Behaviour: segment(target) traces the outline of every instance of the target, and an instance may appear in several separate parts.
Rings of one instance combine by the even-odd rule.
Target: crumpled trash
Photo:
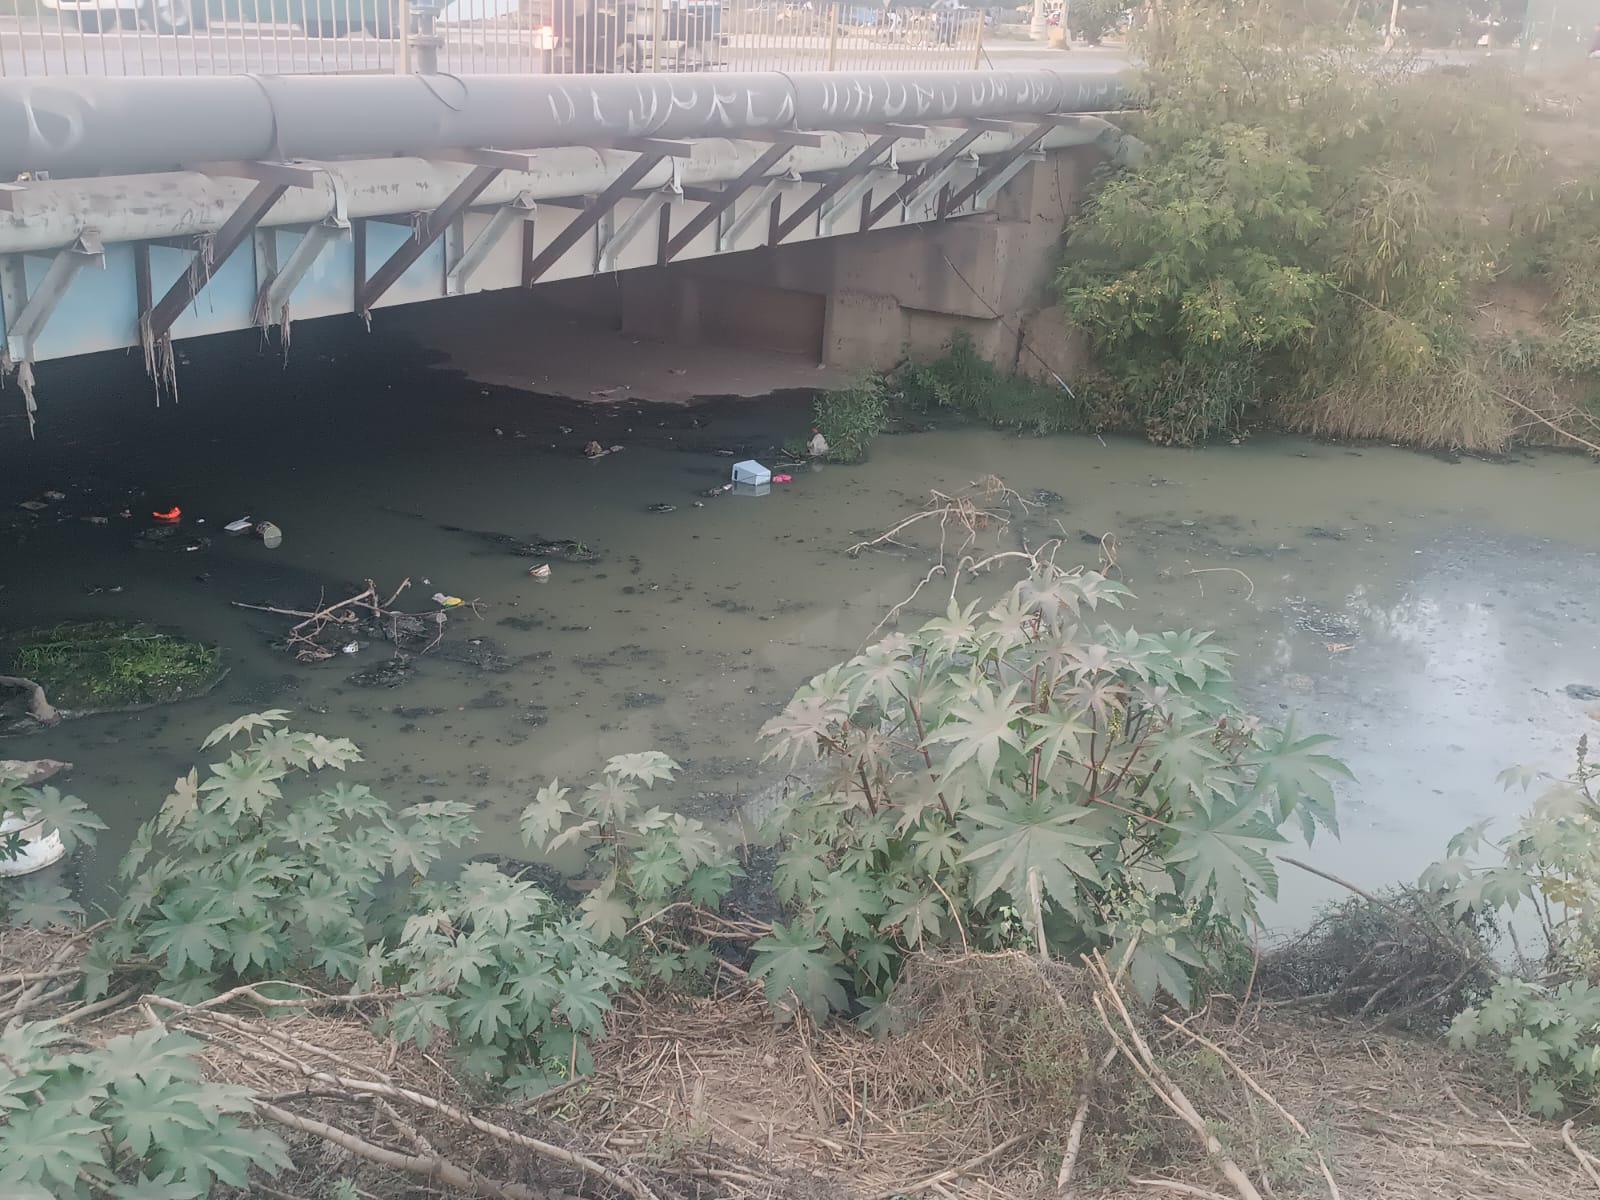
[[[786,484],[792,482],[792,475],[785,473],[780,473],[772,476],[771,482],[777,484]]]
[[[358,653],[362,647],[358,641],[352,641],[341,646],[341,653],[348,655],[352,655]]]
[[[591,460],[601,458],[611,454],[620,452],[625,448],[621,445],[614,445],[607,447],[602,446],[598,441],[591,441],[584,447],[584,455]]]
[[[260,522],[255,528],[266,548],[274,549],[281,545],[283,538],[282,529],[270,522]]]
[[[237,534],[242,533],[248,530],[252,527],[252,520],[248,515],[228,523],[224,526],[224,530],[231,534]]]
[[[543,563],[529,569],[528,574],[532,577],[539,580],[548,580],[551,576],[551,566],[547,563]]]
[[[648,511],[655,513],[670,513],[676,511],[676,505],[668,503],[653,503],[648,506]]]
[[[808,454],[812,457],[822,457],[829,453],[830,447],[828,442],[819,430],[813,429],[812,436],[807,445]]]
[[[18,507],[33,512],[37,512],[42,511],[49,506],[45,502],[37,500],[27,500],[19,503]]]
[[[65,493],[57,490],[48,490],[41,494],[43,499],[50,502],[58,502],[66,499]]]
[[[174,505],[166,510],[152,511],[151,515],[154,520],[163,524],[176,524],[182,519],[182,510],[178,505]]]
[[[443,608],[453,608],[463,606],[466,602],[462,598],[440,592],[435,592],[432,597],[434,602]]]

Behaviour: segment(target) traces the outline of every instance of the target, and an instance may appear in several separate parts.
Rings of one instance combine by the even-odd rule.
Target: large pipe
[[[165,170],[204,162],[301,158],[321,160],[481,147],[516,150],[588,144],[624,136],[703,137],[775,129],[828,130],[879,122],[914,122],[950,118],[1084,112],[1120,107],[1124,89],[1115,75],[1081,69],[1041,68],[1016,70],[860,73],[539,76],[535,75],[328,75],[188,77],[45,77],[0,80],[0,179],[38,170],[71,175]]]
[[[251,190],[249,181],[186,171],[97,178],[39,181],[12,195],[12,212],[0,212],[0,253],[45,251],[72,243],[84,230],[93,229],[105,244],[215,233]],[[260,222],[264,226],[307,225],[338,214],[357,219],[434,210],[451,192],[469,168],[411,157],[335,162],[313,186],[291,188]],[[508,203],[520,196],[543,200],[600,193],[619,176],[633,155],[566,146],[541,152],[536,173],[506,171],[477,198],[481,207]],[[696,144],[694,154],[677,168],[683,184],[710,185],[738,177],[766,148],[746,142],[712,140]],[[1046,150],[1093,144],[1110,157],[1123,162],[1139,145],[1108,122],[1086,115],[1051,131],[1039,146]],[[821,147],[798,147],[772,167],[772,173],[825,171],[846,165],[872,140],[864,134],[828,133]],[[897,160],[904,164],[929,160],[959,135],[956,131],[935,129],[925,139],[905,142]],[[977,154],[996,154],[1014,145],[1021,135],[995,132],[982,134],[969,148]],[[671,181],[673,168],[664,162],[638,183],[639,190],[663,187]]]

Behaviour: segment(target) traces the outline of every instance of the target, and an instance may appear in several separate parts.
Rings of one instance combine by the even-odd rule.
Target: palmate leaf
[[[464,986],[455,1000],[451,1002],[449,1012],[457,1028],[473,1039],[482,1042],[493,1042],[499,1031],[512,1025],[512,998],[501,991],[498,981],[486,981]]]
[[[580,923],[593,934],[597,941],[604,942],[620,939],[625,936],[636,915],[632,907],[611,889],[603,887],[594,890],[578,905],[582,915]]]
[[[168,1170],[153,1176],[141,1174],[133,1182],[119,1182],[112,1187],[110,1194],[114,1200],[195,1200],[204,1195],[199,1184],[179,1180],[177,1170]]]
[[[1025,719],[1035,730],[1022,749],[1028,753],[1040,751],[1040,776],[1047,779],[1059,759],[1064,758],[1069,765],[1083,760],[1088,739],[1093,729],[1083,718],[1081,708],[1053,704],[1044,711],[1028,713]]]
[[[152,954],[166,955],[166,968],[174,979],[191,962],[203,971],[209,971],[217,951],[227,949],[227,939],[219,927],[228,919],[213,902],[171,901],[156,907],[162,916],[147,926],[146,940]]]
[[[921,887],[906,883],[895,883],[888,888],[885,896],[888,906],[881,923],[883,930],[899,929],[907,944],[913,947],[920,945],[926,937],[939,938],[946,909],[939,894],[930,887]]]
[[[604,825],[616,826],[625,824],[637,806],[637,787],[610,775],[587,787],[579,799],[579,805],[584,811]]]
[[[48,1101],[12,1113],[4,1126],[0,1126],[0,1170],[20,1168],[21,1179],[36,1183],[53,1179],[69,1196],[75,1193],[75,1184],[81,1169],[100,1166],[102,1142],[99,1135],[106,1126],[86,1115],[74,1112],[70,1105],[61,1101]]]
[[[389,1012],[388,1027],[391,1034],[400,1041],[412,1043],[425,1051],[431,1043],[436,1032],[447,1030],[449,1026],[447,1014],[451,1001],[445,996],[426,994],[403,997],[393,1005]]]
[[[225,762],[211,764],[212,776],[200,784],[201,804],[209,811],[218,811],[230,822],[238,822],[246,815],[259,816],[275,801],[281,798],[281,790],[276,781],[283,777],[286,770],[257,755],[246,756],[234,753]]]
[[[780,854],[773,875],[774,889],[780,901],[788,905],[809,897],[829,872],[825,860],[826,848],[813,842],[799,841],[790,846]]]
[[[351,819],[380,816],[388,811],[388,806],[365,785],[341,782],[321,791],[311,798],[313,802],[323,805],[330,814],[341,819]]]
[[[572,789],[560,785],[559,780],[554,779],[537,790],[534,801],[525,808],[520,819],[520,832],[524,843],[542,851],[550,836],[560,829],[566,817],[574,815],[571,805],[566,798]]]
[[[769,1004],[776,1012],[792,1014],[795,1000],[820,1023],[832,1011],[844,1011],[849,1003],[843,985],[848,977],[840,952],[823,938],[797,926],[774,922],[772,933],[754,943],[754,963],[750,976],[761,982]]]
[[[1552,1056],[1551,1049],[1539,1035],[1526,1030],[1516,1034],[1510,1038],[1506,1046],[1506,1053],[1511,1062],[1521,1071],[1528,1074],[1536,1074],[1549,1064]]]
[[[763,761],[773,760],[795,766],[814,757],[819,753],[820,739],[849,717],[851,710],[845,698],[833,692],[819,692],[814,682],[794,696],[781,713],[764,723],[759,733],[761,740],[772,743],[763,756]]]
[[[941,778],[947,779],[969,760],[975,762],[986,781],[992,780],[1002,747],[1008,746],[1020,754],[1025,743],[1017,725],[1026,705],[1014,701],[1022,685],[1017,682],[998,695],[986,688],[978,692],[969,702],[951,707],[948,720],[926,738],[926,745],[951,744],[952,748],[943,760]]]
[[[584,972],[574,970],[557,972],[556,983],[559,995],[554,1008],[576,1032],[597,1035],[603,1030],[604,1014],[610,1007],[610,1002],[599,980]]]
[[[688,878],[689,870],[677,846],[667,839],[655,840],[652,834],[652,840],[632,856],[629,869],[634,888],[642,898],[657,900],[665,898]]]
[[[84,913],[81,905],[73,899],[65,887],[34,878],[24,878],[9,899],[9,918],[12,924],[38,929],[70,925]]]
[[[182,1141],[185,1132],[204,1129],[209,1123],[208,1117],[197,1102],[202,1093],[202,1085],[194,1081],[132,1079],[118,1086],[107,1108],[107,1115],[115,1135],[126,1143],[135,1154],[141,1157],[148,1155],[153,1145],[165,1147]]]
[[[259,713],[247,714],[213,729],[203,741],[201,748],[206,749],[242,734],[251,734],[257,730],[270,728],[272,725],[286,722],[290,716],[290,711],[282,709],[270,709]]]
[[[658,751],[647,751],[610,757],[604,772],[622,779],[635,781],[650,789],[656,781],[669,782],[680,768],[678,764],[666,754]]]
[[[745,877],[745,871],[732,859],[725,862],[700,865],[693,870],[684,885],[684,892],[692,902],[707,908],[716,908],[732,888],[734,879]]]
[[[1259,750],[1242,761],[1256,767],[1256,787],[1276,797],[1280,819],[1297,816],[1308,844],[1319,825],[1338,835],[1333,780],[1353,780],[1353,774],[1345,764],[1322,750],[1336,740],[1323,734],[1297,739],[1292,718],[1282,730],[1268,729],[1262,731]]]
[[[159,1082],[172,1079],[196,1080],[201,1072],[194,1056],[201,1046],[199,1041],[186,1035],[153,1029],[143,1029],[131,1035],[123,1035],[113,1038],[97,1051],[72,1055],[68,1060],[90,1073],[102,1084],[119,1089],[136,1080]]]
[[[1176,844],[1166,854],[1167,865],[1178,868],[1183,879],[1182,896],[1188,903],[1209,896],[1218,914],[1238,923],[1255,913],[1255,892],[1270,896],[1276,895],[1277,875],[1266,851],[1286,840],[1277,831],[1273,822],[1256,801],[1246,800],[1232,806],[1218,801],[1209,813],[1199,812],[1172,822],[1170,828],[1177,836]]]
[[[81,845],[94,846],[97,833],[108,828],[77,796],[65,795],[52,785],[46,785],[39,788],[27,789],[28,804],[59,836],[67,853],[71,854]]]
[[[996,788],[996,793],[1004,802],[975,805],[967,810],[964,826],[969,848],[962,861],[976,865],[973,900],[979,902],[1001,889],[1017,901],[1026,896],[1029,873],[1037,870],[1043,892],[1064,902],[1081,886],[1079,880],[1098,885],[1100,875],[1094,861],[1085,851],[1107,845],[1109,835],[1077,826],[1091,811],[1085,806],[1075,805],[1055,792],[1043,792],[1037,801],[1026,801],[1008,788]]]
[[[270,1175],[292,1165],[283,1142],[269,1131],[244,1126],[235,1120],[226,1119],[209,1124],[203,1129],[186,1133],[178,1142],[162,1146],[156,1160],[160,1165],[176,1168],[184,1182],[201,1184],[208,1188],[214,1179],[235,1188],[245,1188],[252,1166]]]
[[[1527,1101],[1528,1108],[1537,1115],[1547,1118],[1556,1118],[1566,1109],[1566,1101],[1559,1086],[1553,1081],[1548,1079],[1537,1079],[1530,1084]]]
[[[670,827],[675,838],[677,847],[687,866],[692,870],[699,865],[713,861],[718,848],[716,837],[697,819],[675,814],[670,818]]]
[[[883,914],[885,906],[878,884],[863,871],[842,871],[829,874],[813,897],[811,914],[814,926],[841,944],[847,935],[866,937],[872,932],[869,918]]]

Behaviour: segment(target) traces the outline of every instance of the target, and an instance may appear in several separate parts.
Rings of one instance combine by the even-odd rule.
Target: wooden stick
[[[443,1158],[404,1154],[378,1146],[335,1126],[295,1114],[257,1098],[253,1103],[261,1114],[286,1127],[313,1134],[371,1162],[443,1183],[494,1200],[547,1200],[548,1194],[514,1183],[492,1180],[465,1169]]]
[[[1572,1135],[1573,1121],[1569,1118],[1563,1125],[1561,1131],[1562,1140],[1596,1188],[1600,1190],[1600,1172],[1597,1171],[1591,1156],[1578,1145]]]
[[[1585,447],[1594,453],[1600,456],[1600,446],[1581,437],[1557,425],[1552,421],[1540,414],[1529,406],[1506,393],[1500,392],[1500,397],[1526,412],[1536,420],[1545,425],[1555,432]]]
[[[968,1173],[1019,1143],[1036,1135],[1036,1131],[1029,1131],[1009,1138],[979,1155],[937,1173],[907,1184],[897,1186],[872,1196],[867,1200],[892,1200],[896,1197],[928,1189]]]
[[[1159,1064],[1138,1030],[1101,956],[1096,952],[1084,960],[1096,977],[1101,989],[1116,1008],[1133,1049],[1123,1042],[1113,1027],[1099,995],[1093,997],[1102,1022],[1136,1070],[1162,1101],[1187,1124],[1242,1200],[1262,1200],[1261,1195],[1247,1175],[1227,1153],[1190,1100]]]
[[[1153,1178],[1130,1178],[1129,1182],[1142,1186],[1168,1190],[1191,1196],[1202,1198],[1202,1200],[1227,1200],[1218,1193],[1179,1181],[1151,1177]]]
[[[1246,1086],[1274,1109],[1305,1141],[1314,1142],[1305,1126],[1293,1114],[1271,1095],[1255,1080],[1219,1045],[1195,1031],[1163,1014],[1162,1020],[1171,1027],[1183,1033],[1218,1056],[1238,1077]],[[1343,1200],[1325,1157],[1313,1145],[1319,1166],[1329,1189],[1331,1200]]]

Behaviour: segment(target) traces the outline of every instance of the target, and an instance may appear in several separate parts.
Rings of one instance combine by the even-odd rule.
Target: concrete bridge
[[[623,272],[628,324],[641,331],[715,339],[718,328],[806,325],[791,297],[821,313],[820,358],[848,365],[877,365],[920,337],[944,336],[952,324],[1003,321],[1050,267],[1063,213],[1093,160],[1127,155],[1132,142],[1103,117],[1123,99],[1115,77],[1057,67],[1014,70],[617,75],[331,75],[0,79],[0,209],[0,298],[5,370],[15,374],[32,417],[35,362],[136,346],[158,381],[175,382],[174,341],[253,325],[288,338],[291,320],[353,313],[369,323],[380,308]]]

